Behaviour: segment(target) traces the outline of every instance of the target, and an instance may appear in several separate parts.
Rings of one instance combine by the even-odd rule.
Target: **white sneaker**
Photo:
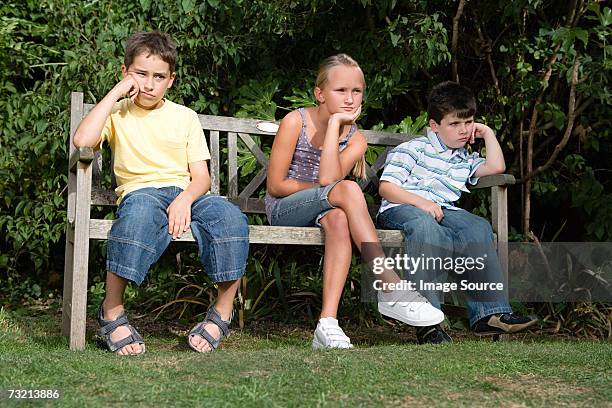
[[[413,326],[432,326],[441,323],[444,319],[444,315],[442,311],[432,306],[426,298],[421,295],[418,291],[402,290],[386,293],[382,291],[378,291],[378,311],[382,314]]]
[[[349,348],[353,348],[349,338],[338,325],[337,319],[330,317],[320,319],[316,328],[312,344],[313,349],[328,348],[339,348],[344,349]]]

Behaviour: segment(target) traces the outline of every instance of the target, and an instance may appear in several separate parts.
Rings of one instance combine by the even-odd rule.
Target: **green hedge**
[[[536,100],[541,93],[534,149],[534,168],[546,162],[568,126],[568,103],[573,62],[579,61],[579,82],[576,88],[578,111],[569,141],[552,165],[533,179],[531,229],[543,240],[608,240],[612,238],[612,205],[607,155],[610,151],[610,37],[611,9],[595,1],[578,2],[580,7],[531,0],[467,2],[454,32],[455,2],[436,1],[306,0],[109,1],[27,0],[0,5],[0,190],[0,277],[4,294],[40,296],[39,292],[61,287],[65,214],[69,92],[85,91],[87,103],[100,100],[119,78],[125,39],[133,31],[159,29],[171,34],[179,46],[177,80],[168,97],[203,113],[280,119],[289,109],[311,102],[312,81],[319,60],[331,54],[344,51],[359,60],[367,78],[367,94],[361,124],[364,128],[414,129],[424,108],[427,91],[435,82],[453,78],[452,61],[456,61],[459,80],[479,93],[480,117],[498,132],[509,168],[518,177],[525,172],[527,132]],[[260,248],[261,259],[249,266],[250,279],[261,273],[261,291],[274,276],[278,255],[297,260],[289,249],[272,257]],[[524,239],[521,223],[521,186],[511,191],[511,226],[514,239]],[[289,282],[279,274],[277,283],[266,290],[296,292],[303,281]],[[309,251],[309,276],[317,277],[320,253]],[[484,194],[467,199],[479,212],[487,212]],[[176,296],[178,286],[163,290],[159,287],[159,301]],[[95,275],[99,280],[103,248],[96,248]],[[542,81],[549,59],[555,55],[549,83]],[[162,274],[172,275],[173,265],[167,265]],[[453,60],[453,38],[458,40]]]

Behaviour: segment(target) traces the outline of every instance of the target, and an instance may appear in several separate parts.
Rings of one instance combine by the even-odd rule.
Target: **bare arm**
[[[167,209],[168,219],[168,231],[173,237],[173,239],[180,238],[181,234],[189,229],[191,221],[191,207],[194,201],[210,190],[211,182],[206,161],[196,161],[188,164],[191,177],[191,181],[188,187],[176,197]]]
[[[73,142],[76,147],[95,147],[100,141],[101,134],[105,123],[112,110],[113,107],[117,100],[127,94],[133,99],[137,96],[139,88],[132,75],[128,75],[113,87],[107,94],[82,120],[77,129],[73,138]]]
[[[194,162],[188,164],[189,170],[191,177],[191,182],[184,192],[192,197],[194,201],[209,191],[211,185],[211,181],[206,161],[203,160]]]
[[[404,190],[398,185],[388,181],[381,181],[379,188],[379,194],[388,201],[394,203],[412,205],[430,214],[439,222],[441,221],[444,216],[441,206],[434,202],[424,198],[414,193]]]
[[[475,123],[474,126],[474,131],[473,138],[483,138],[485,142],[486,154],[485,163],[479,166],[474,174],[476,177],[480,177],[495,174],[503,173],[506,167],[502,149],[492,129],[483,124]]]
[[[367,148],[367,143],[362,133],[357,131],[349,141],[345,149],[340,153],[338,147],[342,128],[346,125],[352,125],[360,114],[361,108],[359,107],[353,114],[339,113],[332,115],[329,120],[321,155],[319,174],[319,185],[326,186],[336,181],[344,179],[349,173],[355,164],[363,155]]]
[[[293,157],[302,125],[300,115],[298,111],[293,111],[285,116],[281,123],[274,140],[270,156],[267,178],[267,190],[269,194],[275,197],[284,197],[304,189],[313,187],[316,184],[289,179],[287,176],[290,164]]]
[[[351,138],[343,151],[339,153],[338,141],[335,142],[335,146],[331,147],[324,146],[321,156],[321,160],[319,174],[319,185],[326,186],[336,181],[344,179],[348,175],[355,164],[364,154],[367,148],[367,141],[361,132],[357,131]]]

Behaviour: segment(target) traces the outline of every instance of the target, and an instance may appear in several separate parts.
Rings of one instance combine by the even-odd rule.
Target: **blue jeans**
[[[144,279],[151,265],[158,260],[172,240],[172,236],[168,232],[168,218],[166,209],[183,190],[177,187],[164,187],[162,188],[143,188],[127,194],[120,204],[117,213],[117,219],[113,224],[109,236],[107,252],[107,270],[140,285]],[[244,274],[249,247],[247,218],[239,209],[222,197],[211,195],[203,195],[192,204],[190,229],[199,247],[199,257],[207,273],[213,282],[232,281],[238,279]]]
[[[377,217],[377,223],[382,228],[402,230],[405,237],[405,249],[407,255],[415,257],[451,257],[455,261],[459,257],[482,258],[484,268],[461,273],[457,279],[472,282],[504,282],[504,277],[494,244],[492,228],[487,220],[464,210],[453,210],[443,209],[444,217],[439,224],[430,214],[414,206],[405,204],[387,209]],[[472,327],[481,318],[497,313],[511,313],[512,311],[507,299],[507,290],[493,291],[470,290],[466,291],[469,322]],[[418,283],[420,279],[431,282],[446,282],[448,275],[445,268],[434,268],[434,270],[418,269],[413,277]],[[440,308],[440,291],[435,291],[420,291],[435,307]]]

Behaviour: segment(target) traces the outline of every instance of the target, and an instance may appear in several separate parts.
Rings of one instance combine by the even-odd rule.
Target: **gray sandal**
[[[214,309],[214,304],[209,307],[204,320],[196,325],[188,334],[188,345],[194,350],[198,352],[206,352],[198,350],[192,343],[191,340],[194,335],[198,335],[208,342],[213,351],[216,350],[222,340],[230,335],[230,331],[229,326],[231,322],[233,314],[228,321],[223,320],[215,308]],[[213,338],[211,334],[203,328],[209,323],[213,323],[220,329],[221,333],[220,337],[217,339]]]
[[[99,308],[97,320],[100,326],[100,328],[97,333],[106,343],[106,345],[110,351],[114,353],[119,350],[128,345],[135,344],[142,344],[142,352],[134,355],[142,355],[145,351],[144,341],[142,337],[134,327],[130,325],[125,313],[122,312],[115,320],[103,320],[103,309],[101,304]],[[115,329],[122,326],[127,326],[131,333],[129,336],[116,342],[112,342],[110,335]]]

